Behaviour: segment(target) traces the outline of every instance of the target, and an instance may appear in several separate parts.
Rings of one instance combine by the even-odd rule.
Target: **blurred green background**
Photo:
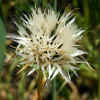
[[[68,11],[72,10],[76,17],[76,23],[77,23],[79,27],[81,27],[86,30],[82,39],[80,42],[81,46],[82,49],[88,52],[88,55],[84,56],[85,60],[89,62],[89,64],[80,64],[80,71],[78,71],[79,77],[72,76],[72,82],[69,84],[64,85],[64,89],[62,83],[62,81],[57,78],[52,82],[53,86],[46,88],[43,94],[44,96],[44,100],[100,100],[100,0],[4,0],[0,1],[0,100],[37,100],[37,90],[36,77],[37,77],[34,73],[33,75],[28,77],[23,73],[19,75],[17,73],[19,69],[20,68],[16,68],[16,65],[18,61],[14,58],[15,54],[12,52],[15,50],[8,45],[17,45],[11,41],[6,39],[6,34],[12,33],[16,34],[16,30],[17,30],[16,26],[14,24],[15,21],[18,21],[20,24],[20,17],[21,17],[25,14],[29,15],[31,12],[30,8],[33,7],[40,7],[43,9],[47,8],[51,8],[58,12],[63,13],[65,10]]]

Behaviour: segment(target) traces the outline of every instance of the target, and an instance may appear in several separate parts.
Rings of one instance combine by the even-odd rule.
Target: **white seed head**
[[[35,71],[38,71],[39,67],[41,69],[46,80],[51,79],[51,80],[55,78],[58,74],[61,74],[63,78],[67,81],[71,80],[70,79],[70,77],[69,72],[72,71],[75,73],[77,73],[74,71],[78,69],[77,68],[71,65],[75,65],[79,60],[78,57],[86,53],[81,50],[78,50],[76,43],[80,38],[83,35],[81,35],[84,31],[80,29],[77,28],[76,24],[74,24],[75,18],[72,18],[72,13],[64,13],[60,18],[60,15],[55,13],[53,10],[50,10],[42,12],[40,9],[32,9],[32,16],[28,17],[26,17],[27,21],[23,19],[23,23],[24,27],[20,25],[17,25],[18,29],[19,36],[8,36],[11,38],[16,42],[18,43],[18,45],[16,49],[16,54],[21,57],[21,61],[20,61],[19,65],[25,65],[29,66],[26,68],[31,68],[31,69],[28,74],[29,75]],[[28,30],[28,31],[24,28],[25,26]]]

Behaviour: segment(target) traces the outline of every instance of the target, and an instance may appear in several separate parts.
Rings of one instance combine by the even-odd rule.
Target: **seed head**
[[[47,80],[51,79],[50,80],[54,79],[59,73],[66,81],[68,81],[70,80],[70,76],[69,72],[71,71],[75,73],[76,75],[76,71],[78,68],[74,66],[76,64],[80,62],[79,56],[80,56],[86,53],[78,49],[76,44],[78,40],[80,40],[84,31],[85,30],[78,29],[78,28],[74,22],[75,20],[76,19],[71,17],[73,17],[71,12],[67,13],[64,13],[61,17],[58,13],[57,15],[53,10],[44,11],[43,13],[40,9],[32,9],[32,15],[28,18],[27,16],[25,21],[25,19],[23,19],[23,26],[17,24],[18,30],[18,36],[10,36],[14,41],[18,43],[18,45],[16,49],[16,55],[20,56],[21,58],[19,64],[22,68],[22,70],[21,71],[26,68],[30,68],[30,70],[28,73],[28,75],[36,71],[38,71],[38,69],[42,69],[41,70],[45,79]]]

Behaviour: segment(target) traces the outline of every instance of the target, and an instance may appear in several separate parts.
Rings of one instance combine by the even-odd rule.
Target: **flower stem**
[[[43,100],[43,96],[41,95],[43,86],[43,81],[42,83],[43,77],[43,75],[40,69],[39,68],[39,72],[38,85],[38,100]]]

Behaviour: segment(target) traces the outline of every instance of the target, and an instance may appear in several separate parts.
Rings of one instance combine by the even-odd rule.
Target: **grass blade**
[[[2,9],[1,10],[2,6],[1,8],[2,3],[1,5],[2,1],[3,0],[0,0],[0,71],[2,69],[4,57],[5,47],[5,37],[6,33],[5,26],[3,22]]]

